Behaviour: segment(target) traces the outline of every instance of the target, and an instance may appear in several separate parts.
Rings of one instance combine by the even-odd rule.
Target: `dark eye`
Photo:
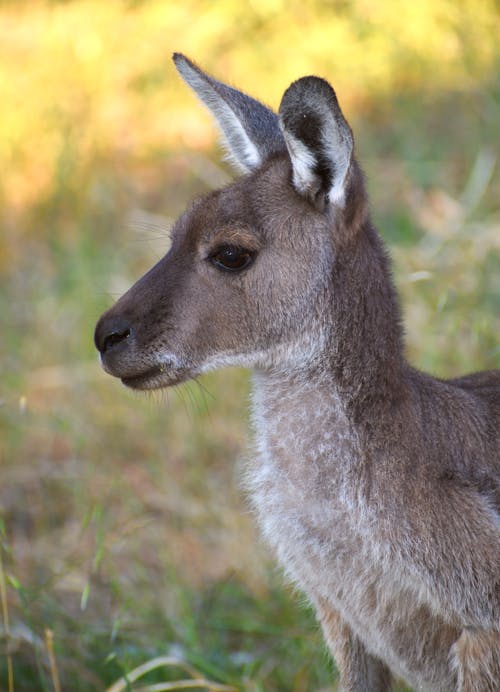
[[[254,257],[254,253],[243,248],[232,246],[222,246],[215,251],[210,257],[210,260],[219,268],[228,271],[239,271],[244,269],[250,265]]]

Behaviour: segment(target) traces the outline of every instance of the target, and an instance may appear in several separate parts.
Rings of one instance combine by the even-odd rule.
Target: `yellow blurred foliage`
[[[179,146],[208,147],[213,141],[213,126],[201,109],[194,108],[187,89],[182,87],[168,58],[174,50],[184,51],[213,73],[248,90],[273,105],[288,83],[299,75],[313,72],[327,75],[341,93],[343,102],[362,101],[388,90],[462,88],[491,76],[498,66],[499,16],[494,0],[421,0],[414,2],[397,0],[303,1],[263,0],[209,2],[200,0],[134,2],[79,0],[65,3],[38,2],[8,3],[0,8],[0,167],[0,200],[6,213],[20,212],[50,193],[59,178],[68,174],[63,162],[69,154],[81,172],[96,157],[132,153],[139,157],[157,149]]]

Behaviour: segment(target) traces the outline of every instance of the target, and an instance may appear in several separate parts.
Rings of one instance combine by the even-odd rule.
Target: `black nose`
[[[104,317],[99,320],[95,330],[94,339],[96,347],[102,355],[112,350],[116,350],[120,347],[122,348],[127,345],[132,332],[132,328],[128,321],[120,317]]]

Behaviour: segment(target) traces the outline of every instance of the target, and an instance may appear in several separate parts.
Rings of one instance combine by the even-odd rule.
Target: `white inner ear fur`
[[[315,156],[302,141],[298,139],[291,133],[283,129],[284,136],[287,147],[293,166],[293,183],[296,190],[301,194],[305,195],[310,191],[318,187],[318,178],[314,171],[317,161]]]
[[[261,165],[262,161],[259,152],[240,122],[232,110],[222,101],[220,116],[216,115],[223,136],[222,140],[226,151],[226,158],[240,171],[245,173]]]
[[[331,162],[334,173],[333,183],[327,194],[327,198],[330,203],[343,207],[345,202],[345,181],[351,158],[352,148],[352,139],[341,132],[334,118],[328,118],[328,123],[322,133],[322,155]],[[314,152],[284,127],[280,118],[282,130],[293,167],[293,185],[299,193],[305,195],[310,192],[314,193],[320,188],[321,180],[315,171],[318,161]]]
[[[345,200],[345,185],[346,177],[350,163],[352,152],[352,138],[350,133],[347,135],[339,129],[337,124],[332,117],[331,127],[328,130],[328,134],[333,135],[329,137],[324,136],[327,134],[324,130],[322,138],[323,149],[327,159],[333,162],[335,175],[334,176],[333,183],[328,193],[328,199],[330,203],[343,207]]]
[[[223,143],[226,150],[226,158],[241,172],[246,173],[258,166],[262,163],[261,157],[256,147],[249,137],[240,121],[234,112],[221,96],[195,71],[190,68],[185,62],[179,62],[176,66],[186,81],[214,115],[223,137]]]

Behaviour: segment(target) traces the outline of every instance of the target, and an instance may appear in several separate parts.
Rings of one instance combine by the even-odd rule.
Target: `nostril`
[[[102,355],[115,349],[120,346],[125,348],[127,340],[133,335],[133,329],[129,321],[121,317],[116,317],[105,315],[99,321],[96,327],[94,338],[96,347]]]
[[[112,348],[116,345],[127,339],[130,335],[130,329],[126,328],[121,331],[114,331],[104,337],[102,345],[102,353],[104,353]]]

